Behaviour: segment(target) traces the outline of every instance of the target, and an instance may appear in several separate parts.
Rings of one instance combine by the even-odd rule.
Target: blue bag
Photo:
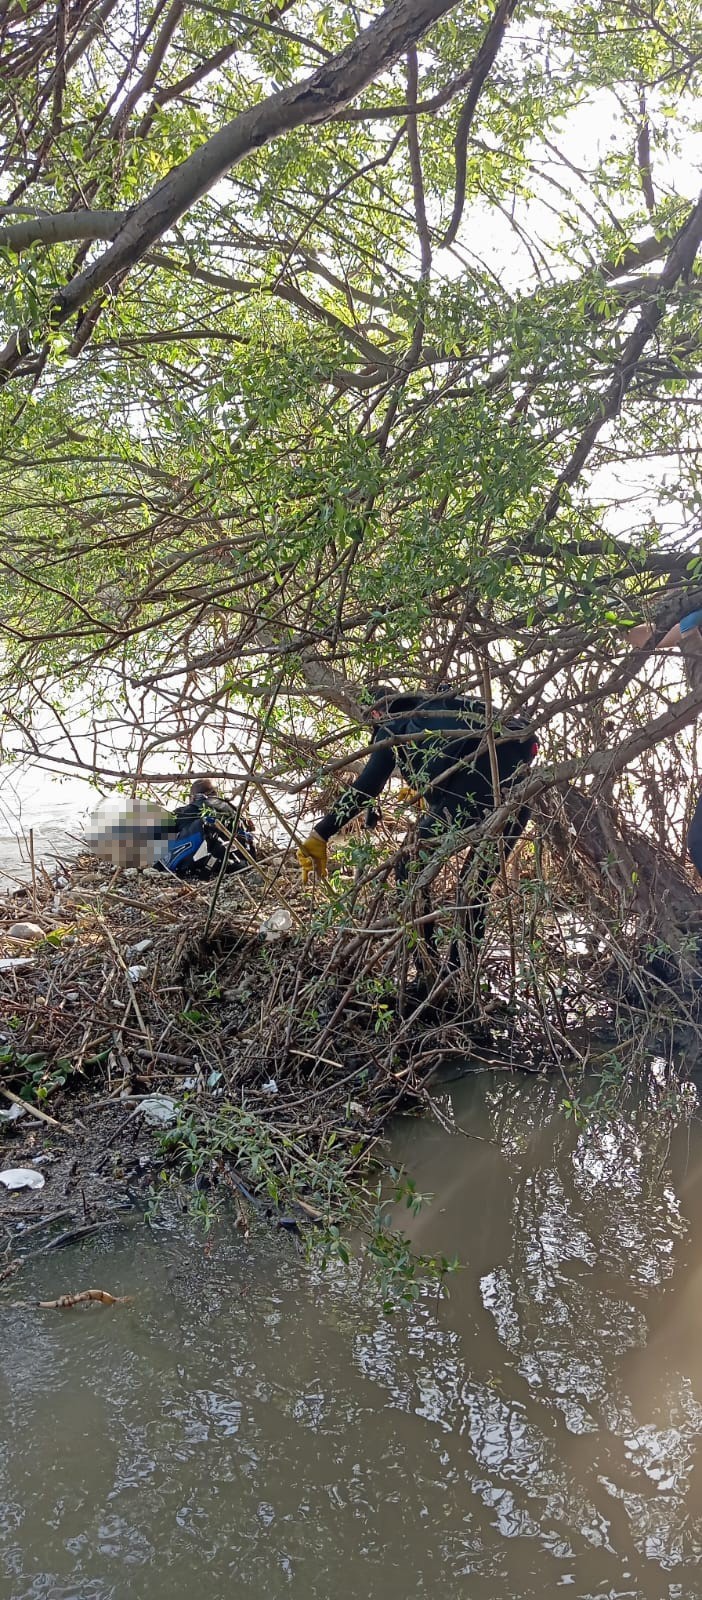
[[[186,831],[169,840],[167,859],[164,863],[165,870],[178,874],[197,864],[197,857],[201,854],[203,862],[208,851],[206,836],[201,823],[197,822]]]

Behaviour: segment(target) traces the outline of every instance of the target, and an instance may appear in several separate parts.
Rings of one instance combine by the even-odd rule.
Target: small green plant
[[[184,1179],[191,1189],[190,1210],[208,1229],[229,1189],[255,1210],[276,1214],[280,1225],[297,1233],[309,1258],[323,1269],[337,1262],[348,1268],[357,1257],[368,1260],[388,1311],[411,1303],[430,1285],[441,1294],[447,1277],[458,1267],[456,1260],[418,1255],[407,1238],[389,1222],[389,1207],[405,1206],[414,1217],[429,1200],[406,1174],[393,1168],[383,1175],[369,1160],[364,1171],[362,1140],[346,1140],[335,1130],[308,1149],[258,1113],[235,1104],[227,1104],[212,1112],[193,1105],[184,1108],[174,1126],[162,1132],[158,1139],[165,1164],[161,1182]]]
[[[21,1054],[8,1047],[0,1051],[0,1070],[9,1068],[13,1081],[19,1081],[19,1091],[20,1098],[41,1104],[58,1088],[63,1087],[74,1070],[72,1063],[68,1058],[59,1058],[51,1064],[43,1052]]]
[[[212,1018],[206,1009],[188,1005],[184,1010],[178,1013],[178,1019],[183,1025],[187,1029],[198,1035],[206,1031],[212,1024]]]

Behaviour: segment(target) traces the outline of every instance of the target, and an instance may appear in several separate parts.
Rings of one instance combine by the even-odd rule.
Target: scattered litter
[[[128,959],[130,960],[134,957],[139,956],[143,954],[152,947],[154,942],[152,938],[146,938],[127,948],[126,953]]]
[[[262,1086],[262,1093],[271,1096],[278,1095],[278,1085],[276,1079],[271,1077]]]
[[[177,1111],[176,1102],[169,1096],[158,1094],[145,1097],[138,1106],[139,1112],[149,1126],[168,1126],[176,1120]]]
[[[146,974],[148,970],[147,966],[138,964],[127,967],[127,974],[129,978],[133,983],[137,981]]]
[[[35,923],[27,921],[13,924],[6,932],[5,937],[15,940],[27,942],[45,937],[44,929]]]
[[[0,1110],[0,1121],[10,1123],[15,1121],[26,1115],[26,1107],[13,1102],[7,1110]]]
[[[26,1168],[16,1168],[0,1171],[0,1181],[8,1190],[19,1190],[25,1188],[36,1190],[42,1189],[46,1183],[42,1173]]]
[[[275,942],[291,933],[293,926],[293,920],[290,912],[283,906],[273,911],[260,928],[261,935],[268,942]]]
[[[33,957],[17,957],[15,958],[0,958],[0,971],[8,971],[33,966],[36,964]]]
[[[223,1074],[221,1070],[213,1069],[208,1073],[206,1081],[208,1089],[214,1088],[222,1080]]]

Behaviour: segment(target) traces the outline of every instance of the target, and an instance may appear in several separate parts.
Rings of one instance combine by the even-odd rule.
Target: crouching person
[[[167,843],[167,852],[158,864],[160,868],[182,878],[206,880],[217,875],[225,862],[228,873],[247,869],[257,859],[253,826],[249,819],[238,815],[237,807],[220,795],[213,779],[206,776],[193,781],[188,802],[175,809]]]
[[[483,748],[489,720],[484,702],[448,692],[405,694],[379,687],[367,714],[372,747],[363,772],[300,845],[298,855],[304,884],[312,872],[323,878],[327,873],[327,841],[367,805],[372,806],[397,769],[406,785],[423,795],[427,807],[418,828],[419,858],[426,860],[450,828],[468,829],[485,820],[496,805],[489,751]],[[460,874],[459,891],[461,910],[458,932],[451,947],[450,964],[458,967],[466,941],[476,950],[483,938],[490,891],[499,867],[498,847],[487,845],[476,864],[472,855]],[[511,783],[524,775],[538,752],[538,743],[529,724],[518,716],[493,721],[500,783],[508,794]],[[529,818],[528,806],[519,806],[502,834],[503,852],[507,856],[520,837]],[[433,943],[430,899],[426,893],[420,903],[420,948]],[[397,870],[400,881],[406,878],[409,863],[405,858]]]

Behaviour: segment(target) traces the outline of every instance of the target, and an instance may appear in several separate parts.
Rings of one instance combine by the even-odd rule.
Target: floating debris
[[[92,1288],[74,1293],[68,1293],[52,1300],[42,1301],[24,1301],[11,1303],[13,1309],[56,1309],[67,1310],[84,1303],[97,1303],[108,1306],[130,1304],[133,1300],[132,1296],[115,1296],[107,1291],[96,1288]]]

